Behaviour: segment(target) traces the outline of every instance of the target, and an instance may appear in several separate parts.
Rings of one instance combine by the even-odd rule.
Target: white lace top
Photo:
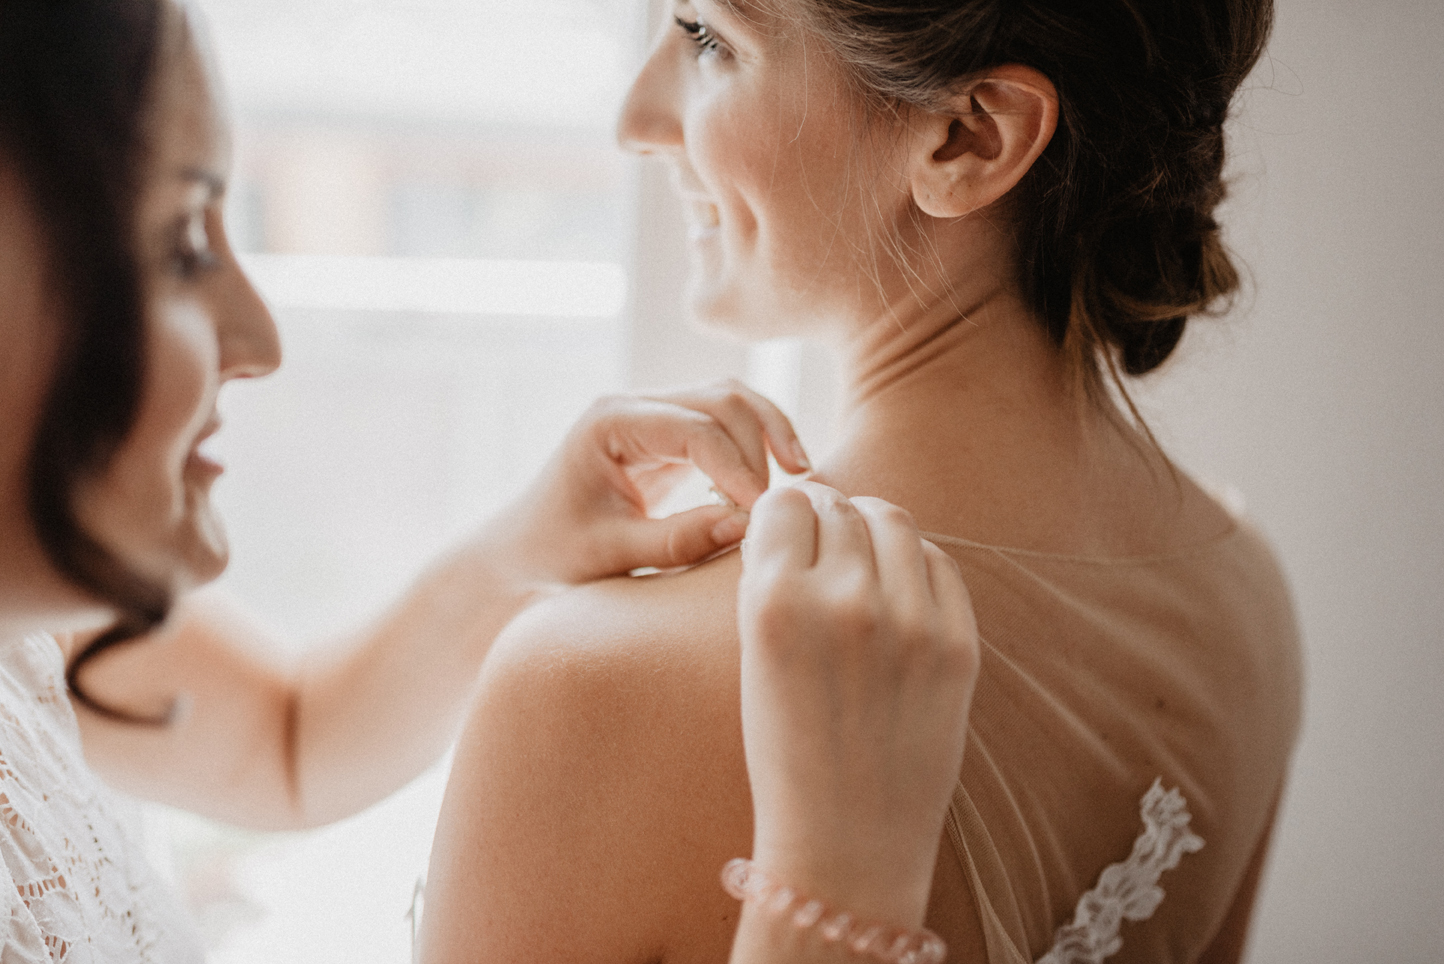
[[[100,782],[84,761],[76,719],[65,690],[62,654],[50,637],[36,636],[12,643],[0,643],[0,847],[0,913],[4,916],[0,964],[197,964],[205,958],[200,939],[173,895],[162,885],[144,857],[128,806]]]

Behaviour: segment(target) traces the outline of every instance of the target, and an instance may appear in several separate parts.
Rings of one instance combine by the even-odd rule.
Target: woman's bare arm
[[[102,702],[146,717],[177,709],[169,726],[152,727],[118,723],[80,709],[87,754],[101,774],[125,789],[237,823],[282,828],[321,824],[354,812],[398,788],[436,759],[455,735],[481,665],[497,633],[524,607],[567,586],[644,565],[668,566],[694,561],[739,538],[742,517],[726,506],[704,507],[663,520],[648,519],[646,510],[677,477],[695,464],[738,504],[747,506],[765,489],[769,448],[789,471],[803,468],[791,427],[774,406],[738,385],[727,385],[651,399],[612,399],[593,407],[530,492],[428,571],[386,615],[349,642],[292,667],[277,661],[254,625],[210,601],[188,602],[156,638],[112,650],[88,665],[81,681]]]
[[[795,884],[856,912],[914,927],[922,923],[949,790],[956,778],[976,656],[965,592],[952,595],[956,618],[946,625],[924,613],[902,634],[895,612],[872,610],[867,629],[851,622],[859,613],[839,588],[868,589],[836,569],[817,570],[808,582],[768,581],[766,593],[786,606],[742,607],[747,619],[780,619],[806,637],[793,646],[774,632],[737,698],[741,669],[735,620],[739,559],[735,553],[682,575],[607,583],[550,600],[509,627],[488,665],[456,756],[433,848],[420,950],[427,963],[541,959],[576,964],[665,961],[768,964],[841,958],[725,895],[717,876],[727,859],[753,854]],[[763,782],[755,837],[748,761]],[[870,599],[919,598],[899,595],[874,579]],[[748,696],[754,708],[745,759],[742,734]],[[952,567],[941,553],[930,553],[934,565]],[[925,646],[918,632],[942,646]]]
[[[735,553],[686,574],[619,581],[578,590],[538,605],[509,626],[483,672],[476,700],[457,749],[432,851],[421,940],[422,960],[432,964],[516,960],[566,962],[721,961],[730,944],[739,909],[717,882],[724,861],[750,852],[751,808],[741,744],[734,621],[737,562]]]

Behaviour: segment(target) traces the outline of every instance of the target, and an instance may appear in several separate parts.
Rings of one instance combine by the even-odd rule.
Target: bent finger
[[[957,563],[950,555],[933,543],[924,541],[923,548],[932,595],[939,609],[945,625],[956,627],[959,633],[973,645],[977,643],[976,619],[970,593]]]
[[[896,608],[906,612],[921,613],[933,605],[934,595],[921,537],[911,515],[896,505],[877,498],[859,497],[852,500],[868,527],[878,576],[886,599]]]
[[[604,443],[611,458],[625,467],[689,463],[705,474],[736,504],[749,507],[766,487],[765,473],[761,478],[736,440],[713,416],[698,410],[655,399],[635,399],[615,408],[601,427],[606,436]]]
[[[817,516],[810,499],[803,493],[790,487],[765,492],[753,505],[746,539],[743,545],[744,579],[749,571],[756,571],[760,568],[800,570],[812,567],[817,560]]]
[[[797,484],[794,489],[807,495],[817,516],[817,565],[828,569],[840,576],[845,573],[873,578],[876,573],[873,547],[867,525],[860,512],[848,499],[835,489],[816,482],[805,481]]]
[[[660,519],[640,518],[615,521],[604,536],[612,544],[615,557],[614,571],[625,572],[644,567],[668,569],[696,564],[739,542],[747,530],[747,514],[721,506],[703,506]]]
[[[797,474],[811,470],[811,463],[790,419],[775,403],[762,394],[739,382],[735,386],[741,397],[749,406],[764,431],[768,447],[781,467],[791,474]]]
[[[767,477],[766,453],[769,449],[782,468],[792,474],[808,471],[812,466],[789,418],[774,402],[739,381],[732,379],[713,386],[670,393],[657,398],[706,412],[722,422],[744,448],[765,482]]]

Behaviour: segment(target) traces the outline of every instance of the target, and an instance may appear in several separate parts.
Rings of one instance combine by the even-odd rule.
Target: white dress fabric
[[[139,833],[127,804],[100,782],[83,759],[78,725],[65,689],[63,660],[58,645],[50,637],[36,636],[0,646],[0,904],[4,917],[0,964],[199,964],[205,958],[200,936],[171,892],[161,883],[144,856]]]

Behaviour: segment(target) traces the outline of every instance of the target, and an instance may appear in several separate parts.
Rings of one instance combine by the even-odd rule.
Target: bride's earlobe
[[[995,68],[972,82],[955,99],[951,109],[922,115],[914,120],[914,152],[910,179],[914,201],[923,213],[938,218],[957,218],[987,206],[1005,195],[1021,180],[1051,140],[1057,124],[1058,100],[1054,85],[1036,69],[1012,64]]]

